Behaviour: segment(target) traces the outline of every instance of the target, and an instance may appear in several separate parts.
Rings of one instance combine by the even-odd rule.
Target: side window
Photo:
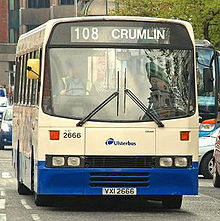
[[[24,55],[23,69],[22,74],[22,98],[21,103],[24,104],[25,104],[26,98],[27,81],[26,72],[27,62],[28,56],[26,55]]]
[[[38,78],[37,80],[32,79],[34,80],[31,80],[31,88],[30,97],[30,101],[31,105],[36,105],[37,103],[36,104],[37,98],[36,99],[37,94],[37,90],[38,80],[39,82]],[[36,51],[34,51],[32,58],[40,58],[40,53],[37,49]]]
[[[37,79],[36,92],[36,102],[38,106],[39,104],[40,89],[41,77],[40,75],[38,81]],[[41,72],[42,58],[43,57],[42,54],[42,49],[39,50],[39,56],[38,54],[40,61],[40,74]]]
[[[45,56],[45,63],[44,78],[43,83],[44,81],[43,88],[43,96],[42,103],[43,111],[46,113],[50,114],[54,111],[52,111],[51,96],[51,81],[49,71],[49,57],[48,59],[49,55]]]
[[[20,67],[22,66],[21,63],[21,57],[17,58],[16,59],[16,72],[15,77],[14,92],[14,103],[18,103],[19,97],[19,83],[21,71],[20,73]]]
[[[24,56],[21,56],[20,61],[20,65],[19,80],[19,92],[18,99],[19,97],[18,101],[21,105],[22,101],[23,87],[23,76],[24,62]]]
[[[30,87],[31,81],[29,78],[28,80],[25,72],[26,84],[26,91],[24,101],[25,104],[27,105],[31,104],[29,103],[30,99]],[[34,54],[32,52],[27,55],[27,60],[30,58],[32,58],[32,54]]]
[[[30,98],[29,103],[32,105],[39,105],[39,97],[40,81],[40,76],[39,79],[33,80],[35,79],[31,80],[30,87]],[[42,56],[42,49],[38,49],[40,50],[35,50],[32,54],[31,58],[40,59],[40,71],[39,75],[41,72]]]

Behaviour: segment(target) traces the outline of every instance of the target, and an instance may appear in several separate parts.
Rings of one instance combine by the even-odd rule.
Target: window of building
[[[19,35],[18,30],[17,28],[10,28],[9,33],[9,42],[12,43],[17,43]]]
[[[49,8],[50,6],[50,0],[28,0],[28,7],[31,8]]]
[[[10,43],[14,43],[15,41],[14,30],[12,27],[9,32],[9,39]]]
[[[15,10],[15,0],[10,0],[9,3],[9,9],[11,10]]]
[[[27,25],[27,31],[29,31],[39,26],[40,25]]]
[[[62,5],[73,5],[75,1],[76,0],[61,0],[60,3]]]

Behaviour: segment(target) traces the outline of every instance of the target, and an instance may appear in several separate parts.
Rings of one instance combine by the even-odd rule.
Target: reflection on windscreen
[[[51,83],[45,88],[51,88],[51,93],[44,92],[43,107],[45,112],[54,115],[79,119],[83,118],[115,91],[119,90],[119,105],[117,105],[117,97],[110,102],[91,118],[94,120],[107,121],[151,121],[135,103],[124,93],[124,89],[128,88],[141,100],[152,113],[160,119],[168,119],[188,115],[190,111],[193,111],[194,107],[191,101],[194,95],[189,89],[190,85],[189,81],[192,74],[192,56],[191,51],[187,50],[149,49],[94,49],[70,48],[68,49],[54,48],[50,50],[50,69]]]
[[[198,59],[197,64],[197,74],[198,92],[199,112],[207,113],[214,112],[215,110],[215,102],[216,104],[215,97],[215,63],[213,59],[214,52],[212,49],[206,48],[197,48]],[[213,75],[213,91],[209,92],[206,92],[205,90],[203,78],[203,69],[208,67],[212,67],[211,68]]]

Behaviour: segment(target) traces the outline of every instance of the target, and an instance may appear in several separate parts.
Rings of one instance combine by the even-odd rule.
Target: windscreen
[[[12,109],[8,109],[5,111],[4,120],[7,121],[12,121]]]
[[[104,30],[107,30],[107,36],[100,28],[92,29],[93,26],[86,29],[70,24],[58,28],[60,34],[60,29],[65,27],[66,33],[65,37],[69,35],[69,46],[67,46],[67,37],[61,38],[56,29],[48,47],[47,64],[44,82],[43,111],[48,114],[67,118],[80,119],[84,118],[116,92],[119,95],[102,107],[91,119],[97,121],[111,121],[115,122],[140,121],[152,121],[144,111],[124,92],[127,90],[131,91],[144,106],[155,116],[160,120],[184,117],[193,114],[195,109],[194,98],[193,50],[191,46],[191,42],[185,43],[185,49],[182,44],[178,47],[174,47],[179,40],[172,37],[172,26],[162,26],[161,24],[157,27],[151,24],[150,28],[132,28],[133,23],[129,28],[122,28],[121,24],[116,28],[108,25]]]
[[[214,57],[214,50],[209,48],[205,48],[199,47],[197,49],[197,74],[198,92],[199,112],[199,113],[203,120],[206,119],[211,118],[216,116],[217,109],[216,98],[217,94],[216,89],[216,63]],[[210,69],[212,77],[213,85],[213,87],[211,91],[206,91],[205,88],[205,84],[204,77],[205,79],[204,73],[204,69],[208,69],[206,68]]]

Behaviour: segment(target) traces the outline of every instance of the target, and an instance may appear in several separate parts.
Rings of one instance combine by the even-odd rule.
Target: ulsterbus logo
[[[105,143],[107,146],[113,145],[116,146],[136,146],[136,142],[132,142],[128,140],[129,141],[121,141],[115,140],[112,138],[108,138]]]

